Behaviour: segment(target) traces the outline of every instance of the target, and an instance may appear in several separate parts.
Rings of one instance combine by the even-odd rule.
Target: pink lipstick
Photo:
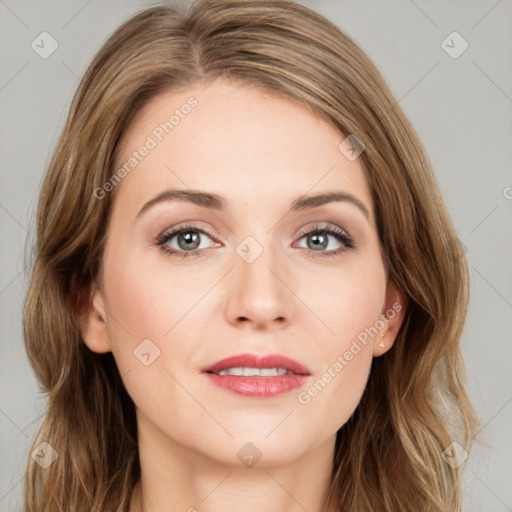
[[[287,357],[276,354],[261,356],[250,354],[241,354],[218,361],[207,367],[203,368],[202,372],[208,377],[213,384],[237,394],[254,397],[269,397],[287,392],[303,385],[311,373],[308,368]]]

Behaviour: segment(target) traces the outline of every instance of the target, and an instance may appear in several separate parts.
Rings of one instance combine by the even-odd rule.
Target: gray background
[[[471,395],[483,423],[482,434],[490,446],[475,445],[464,478],[465,511],[512,512],[512,196],[512,117],[511,0],[375,0],[309,1],[302,2],[328,17],[351,36],[374,60],[422,138],[439,180],[442,191],[470,263],[472,296],[463,342]],[[40,182],[64,121],[73,94],[86,67],[108,34],[130,15],[150,2],[82,0],[54,1],[0,0],[0,167],[0,263],[0,511],[20,510],[23,475],[30,445],[46,405],[25,355],[21,329],[21,309],[28,278],[26,247],[32,247],[35,206]],[[49,33],[60,45],[53,54],[44,60],[30,46],[43,30]],[[450,57],[440,44],[452,31],[458,31],[470,46],[457,58]]]

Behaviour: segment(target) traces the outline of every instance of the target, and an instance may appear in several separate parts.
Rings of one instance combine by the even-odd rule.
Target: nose
[[[261,255],[254,261],[249,263],[234,253],[234,267],[230,275],[228,287],[228,297],[225,310],[227,321],[234,326],[265,331],[283,328],[292,321],[292,317],[295,313],[294,305],[296,305],[293,290],[294,289],[291,274],[284,265],[280,265],[276,257],[272,255],[270,249],[265,248]]]

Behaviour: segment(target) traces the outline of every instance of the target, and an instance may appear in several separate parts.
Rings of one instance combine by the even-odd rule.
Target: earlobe
[[[378,357],[382,355],[392,348],[404,319],[407,306],[407,300],[405,296],[402,292],[393,282],[389,282],[386,292],[385,303],[381,314],[379,326],[384,325],[375,339],[373,353],[374,357]]]
[[[86,295],[85,304],[79,316],[79,323],[83,341],[90,350],[97,353],[105,353],[111,351],[111,347],[106,322],[106,317],[103,296],[96,283],[92,283],[89,291]]]

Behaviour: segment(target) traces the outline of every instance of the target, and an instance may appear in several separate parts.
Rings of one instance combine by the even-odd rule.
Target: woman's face
[[[162,450],[185,449],[225,464],[246,464],[250,457],[261,465],[286,463],[317,447],[334,442],[336,432],[350,417],[359,403],[368,378],[372,359],[392,347],[403,313],[397,303],[402,297],[387,281],[378,239],[373,204],[361,159],[345,145],[339,146],[345,139],[304,107],[231,82],[220,80],[159,96],[141,110],[123,140],[116,158],[115,178],[95,193],[100,201],[114,189],[116,195],[108,226],[100,287],[92,290],[93,308],[83,329],[85,343],[96,352],[112,351],[126,387],[137,408],[140,436],[157,441]],[[213,375],[203,371],[218,361],[242,354],[284,356],[297,362],[308,375],[261,376]],[[339,194],[337,201],[307,200],[301,207],[296,201],[329,193]],[[284,360],[269,360],[266,365],[291,371]],[[259,364],[248,360],[226,366],[247,367]],[[199,192],[215,195],[215,199],[194,195]],[[187,193],[172,199],[173,190]]]

